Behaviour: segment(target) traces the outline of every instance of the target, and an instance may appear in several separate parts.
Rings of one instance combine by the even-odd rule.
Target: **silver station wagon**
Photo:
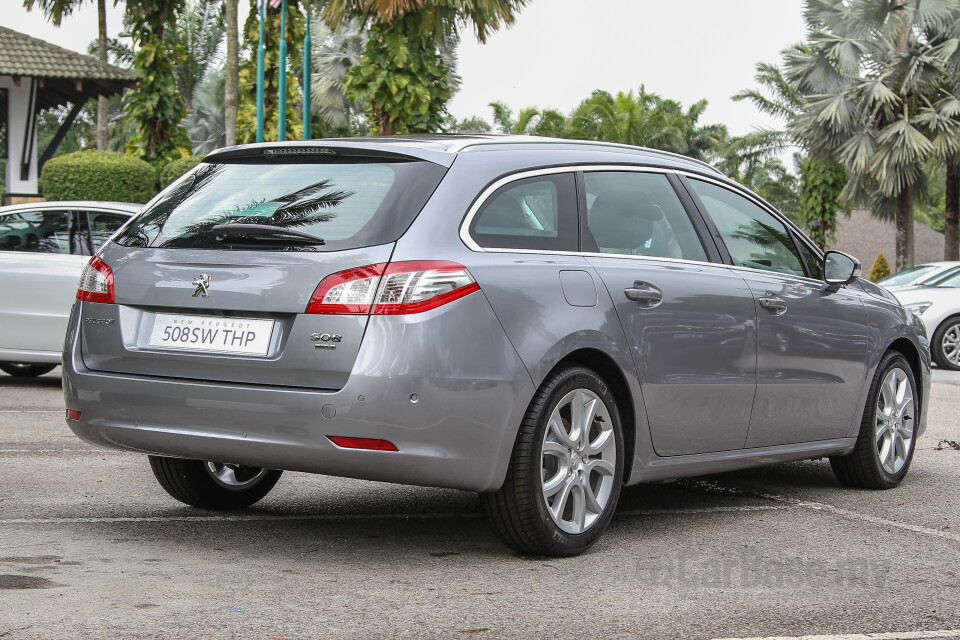
[[[573,556],[592,545],[610,523],[622,485],[664,480],[786,461],[828,457],[841,483],[870,488],[894,488],[906,474],[925,422],[930,376],[929,349],[923,326],[886,291],[858,278],[860,264],[842,252],[821,253],[786,217],[706,164],[668,153],[617,145],[520,137],[440,136],[316,141],[242,146],[219,150],[155,198],[89,261],[80,284],[63,357],[67,423],[84,441],[146,454],[162,488],[180,501],[204,509],[236,509],[261,500],[285,470],[477,491],[502,541],[525,553]]]

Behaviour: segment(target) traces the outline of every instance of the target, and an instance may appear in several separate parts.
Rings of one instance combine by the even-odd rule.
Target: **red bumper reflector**
[[[71,420],[79,420],[81,416],[81,411],[68,409],[66,411],[66,419]]]
[[[389,441],[378,439],[332,436],[327,436],[329,440],[339,447],[344,448],[373,450],[386,451],[398,451],[397,447]]]

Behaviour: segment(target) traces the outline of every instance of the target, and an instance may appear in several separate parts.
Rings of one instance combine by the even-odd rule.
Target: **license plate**
[[[274,326],[274,320],[214,317],[174,314],[157,314],[148,344],[151,348],[172,349],[183,351],[209,352],[265,356],[268,350]]]

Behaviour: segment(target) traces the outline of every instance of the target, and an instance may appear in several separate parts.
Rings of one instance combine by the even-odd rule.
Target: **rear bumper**
[[[77,304],[70,325],[64,358],[64,390],[67,408],[81,411],[81,419],[67,423],[77,436],[96,445],[145,453],[402,483],[483,491],[497,489],[504,479],[518,424],[535,389],[529,375],[503,331],[481,291],[431,312],[410,316],[376,316],[370,319],[352,374],[343,389],[334,391],[247,385],[91,371],[84,365],[78,340]],[[386,439],[398,446],[399,452],[341,449],[327,439],[327,435]]]

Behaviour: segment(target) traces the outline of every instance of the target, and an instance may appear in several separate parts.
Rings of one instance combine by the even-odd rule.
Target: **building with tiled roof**
[[[134,72],[101,62],[94,57],[81,54],[0,26],[0,138],[0,151],[6,159],[5,201],[37,195],[37,178],[43,163],[52,155],[84,104],[91,98],[114,95],[136,85],[139,76]],[[42,157],[38,157],[36,146],[36,117],[39,110],[71,104],[70,114]]]

